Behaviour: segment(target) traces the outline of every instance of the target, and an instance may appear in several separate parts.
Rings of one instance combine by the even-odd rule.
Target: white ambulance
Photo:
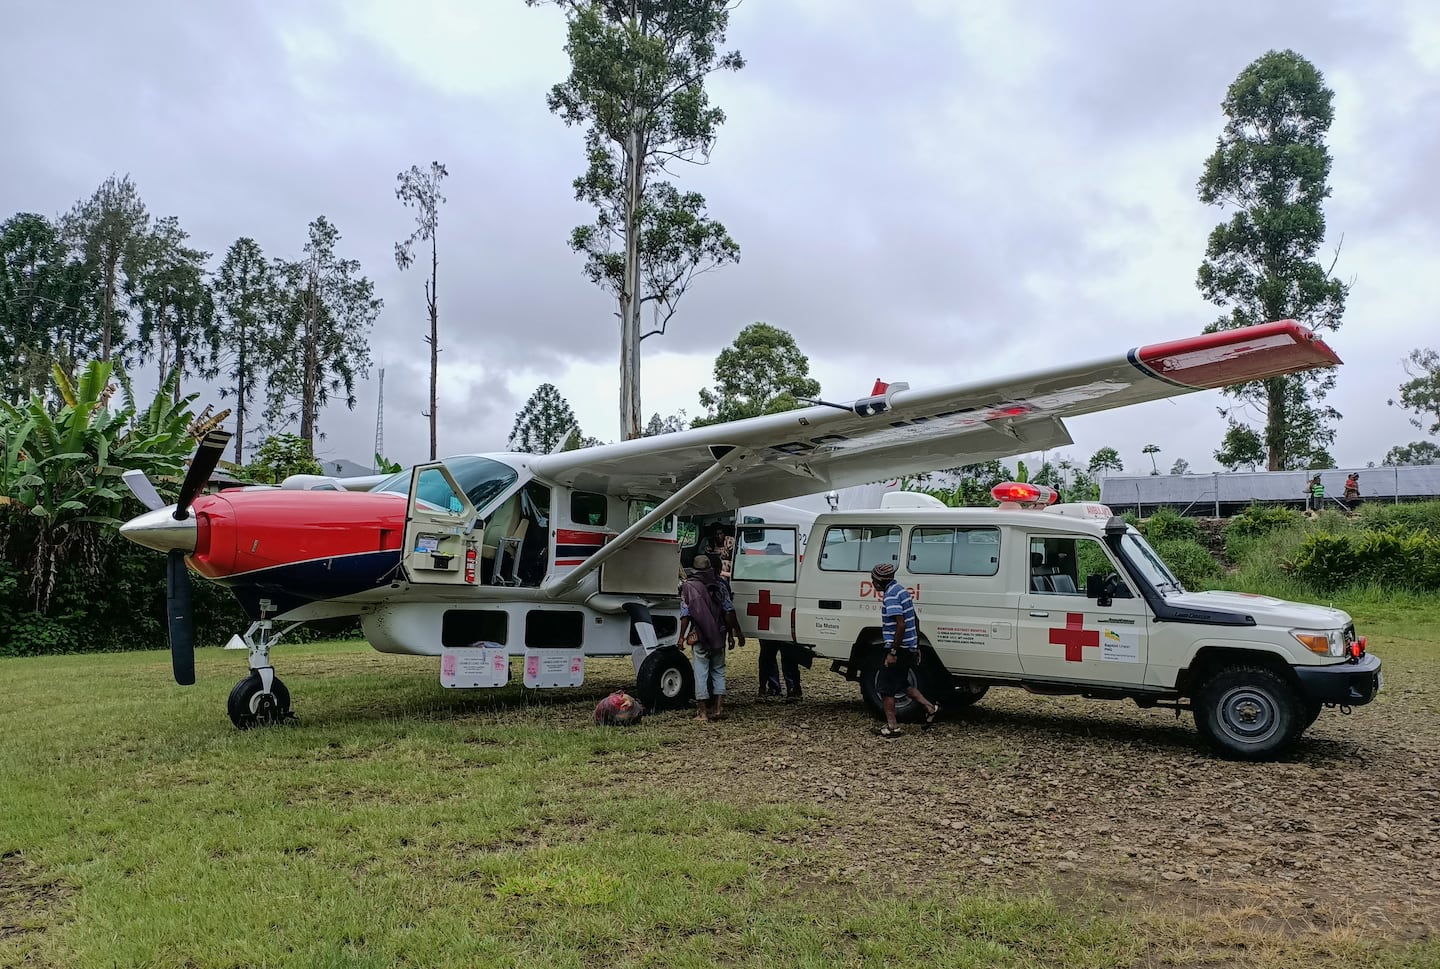
[[[810,526],[808,548],[801,562],[783,526],[740,526],[734,578],[736,606],[762,637],[803,644],[860,687],[866,703],[878,712],[882,706],[875,679],[882,661],[880,598],[869,579],[872,566],[891,562],[916,603],[923,662],[911,675],[928,698],[950,708],[976,703],[991,686],[1017,686],[1034,693],[1134,700],[1140,706],[1193,710],[1200,734],[1223,756],[1262,761],[1283,755],[1326,705],[1349,709],[1371,701],[1381,686],[1381,664],[1342,610],[1240,593],[1187,591],[1137,530],[1099,503],[1058,504],[1052,489],[1013,481],[993,488],[997,508],[888,508],[820,514]],[[909,697],[897,700],[897,715],[912,722],[923,713]]]

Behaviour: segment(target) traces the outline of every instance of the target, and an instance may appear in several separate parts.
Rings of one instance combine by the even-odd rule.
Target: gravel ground
[[[1121,905],[1197,914],[1223,911],[1253,926],[1281,932],[1336,928],[1379,929],[1396,941],[1426,937],[1440,921],[1440,727],[1426,698],[1440,686],[1428,671],[1394,671],[1380,699],[1348,716],[1327,709],[1285,763],[1245,764],[1217,759],[1202,746],[1189,714],[1135,708],[1134,703],[1034,696],[1015,689],[997,689],[926,733],[907,725],[905,737],[889,740],[875,736],[855,685],[817,665],[805,675],[806,700],[796,705],[757,701],[753,650],[731,654],[731,704],[723,721],[705,725],[678,711],[649,717],[644,727],[674,732],[676,742],[624,765],[625,780],[747,803],[788,802],[812,808],[822,823],[803,836],[839,864],[818,876],[843,883],[921,885],[939,874],[978,890],[1048,889],[1059,896],[1100,893]],[[914,823],[886,824],[879,819],[908,817]]]

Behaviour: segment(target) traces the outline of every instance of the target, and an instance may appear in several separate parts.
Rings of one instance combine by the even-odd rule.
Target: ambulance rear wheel
[[[687,708],[693,704],[695,695],[694,669],[689,658],[680,648],[666,647],[654,651],[643,661],[636,678],[636,691],[646,713]]]
[[[280,723],[291,718],[290,696],[284,682],[273,676],[271,693],[265,693],[259,672],[251,671],[249,675],[239,681],[232,690],[227,701],[227,711],[235,727],[242,730]]]
[[[917,688],[931,703],[937,703],[943,708],[948,706],[951,700],[948,672],[941,670],[935,670],[930,662],[923,662],[920,667],[910,669],[907,673],[907,683]],[[884,718],[884,699],[878,684],[880,668],[876,666],[863,669],[859,676],[862,698],[874,716]],[[894,699],[897,723],[917,723],[925,721],[926,708],[906,693]]]

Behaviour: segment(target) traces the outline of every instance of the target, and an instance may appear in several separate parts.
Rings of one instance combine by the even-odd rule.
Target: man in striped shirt
[[[881,737],[894,737],[901,733],[896,717],[895,698],[908,695],[928,711],[925,722],[927,727],[934,723],[941,707],[928,700],[910,680],[910,670],[918,668],[920,663],[917,620],[912,596],[903,584],[895,580],[896,566],[887,562],[876,565],[871,572],[874,587],[882,596],[882,632],[885,642],[885,660],[877,675],[877,692],[881,694],[887,725],[879,730]]]

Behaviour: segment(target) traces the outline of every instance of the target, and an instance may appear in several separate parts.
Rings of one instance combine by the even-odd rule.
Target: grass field
[[[1326,714],[1289,764],[1235,766],[1203,754],[1188,722],[1130,706],[1002,692],[936,731],[888,744],[873,737],[852,686],[815,666],[801,707],[752,704],[754,651],[731,655],[736,704],[729,719],[705,728],[673,713],[624,731],[589,725],[595,699],[629,683],[628,663],[595,663],[585,688],[551,692],[442,690],[433,661],[379,655],[356,643],[280,647],[275,656],[302,719],[299,726],[239,733],[224,718],[224,697],[244,666],[244,653],[201,652],[197,687],[175,687],[165,653],[0,660],[0,966],[690,966],[727,965],[1144,966],[1440,966],[1434,927],[1440,917],[1440,653],[1440,615],[1422,603],[1402,615],[1368,602],[1358,611],[1387,667],[1387,693],[1349,718]]]

